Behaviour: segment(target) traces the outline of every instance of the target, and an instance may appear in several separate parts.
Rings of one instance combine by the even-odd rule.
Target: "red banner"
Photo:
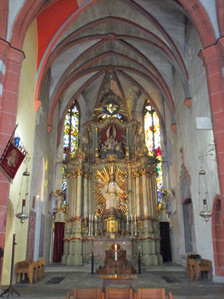
[[[22,153],[14,144],[10,143],[8,147],[4,153],[0,162],[0,168],[1,170],[9,180],[10,181],[14,178],[17,172],[17,171],[25,157],[25,153]]]

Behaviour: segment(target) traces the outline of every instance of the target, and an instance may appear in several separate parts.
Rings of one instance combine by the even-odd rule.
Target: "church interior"
[[[82,270],[95,265],[95,275],[138,275],[140,264],[143,270],[157,269],[161,272],[170,264],[185,270],[190,259],[208,261],[213,282],[219,285],[224,283],[224,76],[224,0],[16,0],[0,0],[0,150],[1,154],[0,167],[0,279],[2,288],[16,282],[19,262],[33,263],[44,260],[44,266],[58,273],[64,269],[72,269],[82,277]],[[91,278],[98,286],[99,277]]]

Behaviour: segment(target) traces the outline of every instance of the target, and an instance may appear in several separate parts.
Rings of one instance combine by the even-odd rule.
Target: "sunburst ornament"
[[[119,168],[113,165],[113,164],[106,167],[104,167],[101,171],[97,169],[95,180],[96,178],[96,190],[97,198],[96,211],[96,215],[101,216],[104,211],[106,208],[106,200],[103,195],[102,192],[103,187],[109,182],[111,174],[112,176],[113,174],[115,183],[120,187],[118,188],[122,191],[117,193],[119,200],[117,204],[117,209],[124,215],[128,215],[128,203],[127,205],[128,199],[127,194],[125,190],[127,189],[127,174]]]

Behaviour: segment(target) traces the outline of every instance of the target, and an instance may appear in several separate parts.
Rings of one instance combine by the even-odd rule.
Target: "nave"
[[[135,291],[139,288],[165,288],[166,296],[170,291],[173,295],[173,298],[178,299],[219,299],[223,298],[224,288],[224,283],[213,282],[206,279],[200,279],[196,282],[187,277],[186,274],[185,267],[180,266],[173,263],[163,263],[165,264],[155,266],[145,267],[141,268],[141,274],[137,274],[137,278],[134,282],[133,286]],[[102,288],[102,280],[98,274],[91,274],[91,264],[86,264],[82,267],[71,267],[53,264],[46,268],[46,273],[43,279],[31,285],[27,282],[14,284],[14,286],[19,293],[20,291],[20,299],[26,299],[30,298],[41,299],[65,299],[65,294],[75,288]],[[119,286],[109,285],[109,287],[117,287]],[[120,285],[120,287],[128,287],[125,285]],[[95,269],[99,266],[95,265]],[[18,298],[15,294],[14,298]],[[2,291],[6,288],[4,287]]]

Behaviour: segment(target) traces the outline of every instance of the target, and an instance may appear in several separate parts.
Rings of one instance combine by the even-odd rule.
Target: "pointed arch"
[[[224,276],[224,261],[223,257],[224,247],[224,224],[222,216],[222,206],[223,204],[221,196],[217,194],[214,199],[213,203],[212,214],[212,230],[213,246],[214,258],[215,270],[215,274],[218,276]]]

